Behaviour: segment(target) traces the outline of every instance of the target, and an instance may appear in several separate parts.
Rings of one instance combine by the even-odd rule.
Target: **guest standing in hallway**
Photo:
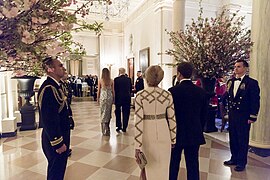
[[[97,100],[100,104],[101,118],[101,124],[102,134],[106,136],[109,136],[110,134],[110,123],[112,110],[112,106],[114,98],[114,83],[112,79],[111,78],[110,72],[108,68],[103,68],[101,78],[98,84]]]
[[[140,92],[139,91],[144,89],[144,81],[142,76],[142,72],[141,71],[137,71],[137,80],[136,78],[134,93]]]
[[[47,174],[47,180],[63,180],[66,168],[68,153],[70,142],[70,126],[68,106],[65,96],[61,88],[60,84],[60,80],[64,77],[66,69],[64,68],[62,63],[58,60],[51,57],[46,57],[43,62],[43,67],[46,72],[48,76],[47,78],[41,86],[38,93],[38,97],[40,120],[43,124],[42,139],[42,148],[45,155],[48,161]]]
[[[146,76],[146,81],[149,87],[141,91],[136,95],[135,102],[135,158],[141,150],[145,155],[148,162],[146,166],[146,173],[147,179],[152,180],[159,179],[165,180],[169,179],[169,168],[170,156],[171,148],[175,145],[176,139],[176,127],[174,107],[172,98],[171,93],[158,87],[158,85],[162,80],[164,76],[164,72],[160,66],[150,66],[146,71],[145,78]]]
[[[170,180],[177,180],[178,174],[181,158],[182,151],[184,150],[185,162],[186,160],[187,178],[189,180],[200,180],[199,171],[199,151],[200,145],[205,144],[205,141],[203,133],[203,128],[206,121],[207,113],[207,106],[208,108],[206,93],[202,88],[198,87],[191,82],[191,78],[193,71],[193,67],[191,63],[187,62],[183,62],[178,65],[177,70],[177,77],[179,81],[179,84],[169,89],[172,95],[175,109],[176,122],[177,126],[176,143],[175,148],[172,149],[170,167]]]
[[[246,75],[248,67],[248,63],[244,60],[237,60],[234,66],[234,72],[236,77],[229,80],[227,84],[228,90],[227,96],[229,113],[229,134],[230,144],[231,156],[230,160],[224,162],[224,165],[237,165],[234,169],[236,171],[243,171],[247,163],[247,159],[249,140],[249,134],[251,123],[254,123],[256,121],[260,106],[260,91],[259,86],[257,81],[253,79]]]
[[[129,117],[130,113],[130,108],[131,98],[132,86],[131,79],[125,75],[125,69],[123,68],[119,68],[119,76],[114,79],[115,100],[115,106],[116,126],[117,130],[115,131],[120,132],[121,129],[125,133],[128,126]],[[121,116],[121,111],[122,113],[122,119]]]

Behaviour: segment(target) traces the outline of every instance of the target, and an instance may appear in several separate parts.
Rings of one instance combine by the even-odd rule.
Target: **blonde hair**
[[[119,74],[125,74],[125,68],[119,68]]]
[[[108,68],[104,68],[102,69],[102,73],[101,77],[105,85],[110,85],[111,79],[111,77],[110,72]]]
[[[153,87],[159,86],[158,85],[162,80],[164,76],[164,72],[162,68],[161,67],[157,65],[153,65],[153,66],[148,67],[145,72],[145,78],[148,85],[148,86]]]

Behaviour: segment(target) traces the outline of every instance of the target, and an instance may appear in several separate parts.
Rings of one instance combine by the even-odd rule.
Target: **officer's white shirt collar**
[[[189,80],[190,81],[192,80],[189,78],[184,78],[180,80],[180,83],[183,81]],[[176,78],[177,78],[177,77],[176,76]]]
[[[241,81],[234,81],[234,87],[233,91],[234,97],[235,97],[239,87],[241,83],[241,82],[246,74],[244,74],[244,75],[240,77]]]
[[[242,81],[246,74],[242,75],[244,76],[238,77],[241,78],[241,82]]]
[[[54,78],[53,77],[48,75],[48,77],[49,77],[55,81],[58,85],[59,87],[60,85],[60,83]]]

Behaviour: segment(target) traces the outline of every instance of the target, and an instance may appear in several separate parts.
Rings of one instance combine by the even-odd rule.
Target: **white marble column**
[[[0,85],[1,83],[0,94],[0,132],[2,137],[6,137],[15,136],[17,132],[17,124],[16,117],[14,117],[14,102],[12,94],[12,85],[11,78],[12,72],[10,71],[6,71],[4,72],[0,72]]]
[[[186,0],[174,0],[173,3],[173,8],[172,25],[172,30],[175,31],[179,31],[184,29],[185,25],[185,6]],[[172,72],[172,76],[176,74],[176,68],[173,68]],[[173,63],[177,63],[176,62],[173,58]]]
[[[172,16],[173,24],[173,31],[179,31],[180,29],[184,29],[185,17],[185,2],[187,1],[183,0],[174,0],[173,5],[173,18]]]
[[[260,103],[260,109],[258,118],[256,122],[252,125],[250,137],[250,145],[259,148],[270,149],[270,110],[269,106],[270,98],[270,84],[269,86],[270,78],[270,32],[269,28],[270,26],[270,5],[269,0],[253,0],[252,26],[252,40],[254,43],[253,49],[251,54],[250,71],[250,76],[258,80],[259,82],[261,92],[260,94],[261,98]]]

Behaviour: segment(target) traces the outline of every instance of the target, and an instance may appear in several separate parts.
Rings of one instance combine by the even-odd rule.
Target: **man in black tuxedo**
[[[116,130],[118,133],[121,129],[123,132],[127,132],[126,131],[128,124],[130,112],[131,94],[132,90],[132,86],[131,79],[125,75],[125,70],[124,68],[120,68],[119,71],[119,76],[114,79],[115,100],[115,106],[116,126]],[[122,111],[122,122],[121,119],[121,109]]]
[[[193,71],[193,67],[191,63],[183,62],[178,65],[177,70],[177,77],[179,81],[179,84],[169,89],[173,97],[177,127],[176,144],[171,153],[170,172],[170,180],[177,180],[182,151],[184,150],[185,160],[186,160],[187,176],[187,180],[199,180],[199,149],[200,145],[205,144],[205,140],[203,134],[203,128],[206,121],[207,113],[207,101],[206,92],[202,88],[198,87],[191,82],[191,78]]]
[[[259,86],[257,81],[253,79],[246,75],[248,67],[248,63],[243,60],[237,60],[234,66],[234,72],[236,77],[229,80],[227,84],[228,93],[227,93],[229,121],[229,135],[230,141],[231,159],[224,162],[224,165],[237,165],[234,169],[236,171],[243,171],[247,163],[247,159],[249,139],[250,124],[256,121],[260,106],[260,91]]]
[[[142,72],[141,71],[137,71],[137,78],[135,84],[135,91],[133,92],[137,93],[139,91],[144,89],[144,81],[142,76]]]
[[[47,180],[63,180],[66,168],[70,142],[70,134],[69,107],[65,95],[61,87],[60,80],[64,77],[66,70],[61,62],[55,58],[48,57],[43,60],[43,66],[48,76],[47,78],[41,86],[38,93],[38,105],[40,120],[43,126],[42,137],[42,149],[48,161],[47,174]]]

